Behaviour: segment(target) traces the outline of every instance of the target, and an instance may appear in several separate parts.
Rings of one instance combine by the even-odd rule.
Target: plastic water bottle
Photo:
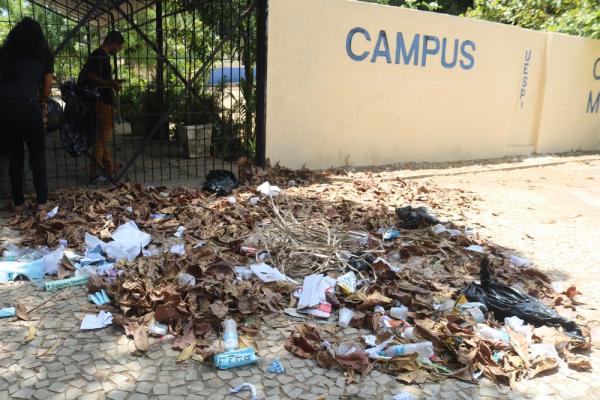
[[[239,348],[239,345],[237,329],[237,324],[233,319],[228,319],[223,322],[224,331],[223,336],[224,347],[226,352],[236,350]]]
[[[395,345],[387,348],[379,353],[380,356],[392,357],[404,355],[417,353],[421,357],[428,359],[434,355],[433,346],[432,342],[428,341],[424,342],[408,344]]]

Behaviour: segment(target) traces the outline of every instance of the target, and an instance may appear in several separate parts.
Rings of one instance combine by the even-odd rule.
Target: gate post
[[[268,50],[267,42],[268,32],[267,34],[268,14],[268,0],[257,0],[257,59],[256,66],[257,82],[256,127],[256,159],[255,161],[258,166],[264,167],[266,162],[266,100],[267,92],[266,88],[267,84],[267,54]]]

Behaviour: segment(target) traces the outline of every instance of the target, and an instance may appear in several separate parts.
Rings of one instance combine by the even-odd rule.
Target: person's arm
[[[41,91],[41,95],[43,99],[47,99],[50,95],[51,93],[51,89],[53,81],[53,74],[51,73],[45,73],[43,78]]]

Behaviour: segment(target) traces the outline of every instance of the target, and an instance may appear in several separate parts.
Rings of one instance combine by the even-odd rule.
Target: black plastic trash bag
[[[60,128],[60,135],[65,151],[75,158],[87,152],[89,148],[93,146],[96,135],[96,119],[95,104],[100,95],[97,91],[79,87],[74,81],[65,81],[61,86],[61,97],[65,104],[62,122]]]
[[[232,193],[233,189],[237,188],[239,184],[237,179],[234,174],[230,171],[224,170],[212,170],[206,177],[206,181],[203,186],[203,190],[210,192],[215,193],[220,196],[228,195]]]
[[[425,207],[414,208],[409,205],[404,207],[398,208],[395,210],[396,214],[400,220],[398,227],[406,229],[414,229],[423,228],[432,225],[438,224],[440,222],[434,216],[430,215]]]
[[[501,284],[492,281],[489,270],[489,259],[483,258],[480,264],[480,276],[481,284],[471,282],[462,292],[468,300],[472,302],[479,302],[485,304],[489,310],[494,312],[496,319],[501,320],[505,318],[515,316],[526,322],[538,327],[545,325],[556,327],[561,327],[568,333],[579,338],[583,338],[581,330],[575,322],[567,320],[559,315],[556,311],[542,303],[537,299],[508,286]]]

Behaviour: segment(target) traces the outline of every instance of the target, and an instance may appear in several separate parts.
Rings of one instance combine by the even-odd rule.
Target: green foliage
[[[386,5],[429,11],[433,11],[447,14],[458,15],[463,13],[473,6],[473,0],[437,0],[433,1],[421,0],[362,0],[362,1]]]
[[[475,7],[466,14],[467,16],[519,26],[532,29],[559,32],[595,38],[600,38],[600,3],[596,0],[475,0]]]
[[[419,0],[361,0],[373,3],[417,9],[470,17],[519,26],[524,28],[564,33],[600,39],[600,0],[439,0],[435,1]]]

